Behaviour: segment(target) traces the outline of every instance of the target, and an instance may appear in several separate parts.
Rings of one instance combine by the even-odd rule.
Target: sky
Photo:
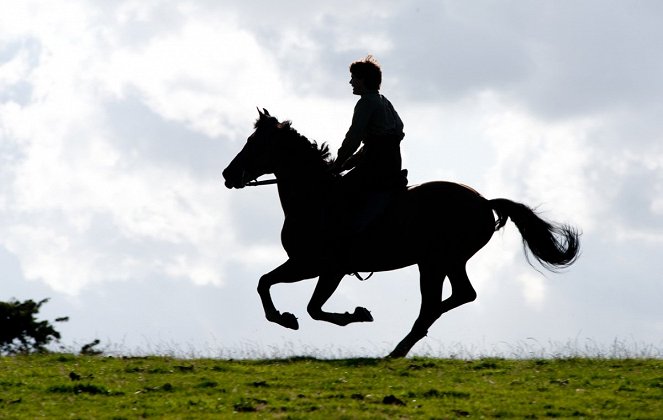
[[[220,174],[251,134],[259,106],[336,152],[349,126],[355,101],[349,82],[348,64],[372,53],[383,67],[382,93],[391,100],[404,122],[403,160],[412,184],[437,179],[469,184],[487,198],[508,198],[537,208],[545,218],[576,226],[581,232],[582,257],[561,275],[528,266],[516,228],[510,222],[467,265],[479,299],[442,316],[412,353],[445,356],[552,354],[571,350],[606,354],[622,351],[663,355],[663,101],[663,4],[656,1],[362,1],[66,1],[8,0],[0,18],[0,301],[51,298],[39,313],[43,319],[70,316],[68,323],[56,324],[70,350],[99,338],[104,349],[126,354],[151,353],[220,357],[313,356],[384,356],[409,331],[420,307],[417,267],[376,274],[365,283],[348,275],[324,309],[345,312],[364,305],[376,321],[342,327],[311,320],[305,311],[315,280],[272,287],[276,307],[299,316],[300,330],[293,332],[265,320],[256,289],[258,278],[287,259],[278,239],[283,218],[275,187],[227,190]]]

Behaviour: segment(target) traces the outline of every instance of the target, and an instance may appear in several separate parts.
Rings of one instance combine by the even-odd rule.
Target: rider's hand
[[[343,171],[342,166],[344,165],[340,164],[339,164],[338,160],[335,160],[332,164],[330,168],[331,172],[335,174],[339,174]]]

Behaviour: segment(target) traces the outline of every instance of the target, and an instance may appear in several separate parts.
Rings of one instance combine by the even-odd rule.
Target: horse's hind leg
[[[313,319],[317,320],[326,321],[337,325],[344,326],[354,322],[370,322],[374,320],[367,309],[358,306],[353,313],[334,313],[323,311],[322,307],[328,300],[337,288],[344,275],[342,274],[322,274],[319,279],[311,299],[307,308],[308,312]]]
[[[392,358],[405,357],[412,347],[427,334],[429,328],[442,314],[441,309],[442,287],[446,274],[443,266],[438,263],[424,264],[419,264],[420,278],[421,306],[419,315],[411,330],[407,335],[395,348],[388,356]]]
[[[450,310],[467,303],[474,301],[477,296],[476,292],[471,284],[466,272],[465,264],[462,264],[449,272],[449,278],[452,290],[452,295],[443,301],[440,308],[440,314],[444,314]]]
[[[461,305],[476,300],[476,293],[469,280],[463,263],[449,268],[448,275],[452,290],[450,297],[440,302],[445,272],[441,266],[433,264],[419,264],[422,301],[420,313],[410,333],[398,344],[388,357],[405,357],[414,345],[426,335],[431,325],[444,313]]]

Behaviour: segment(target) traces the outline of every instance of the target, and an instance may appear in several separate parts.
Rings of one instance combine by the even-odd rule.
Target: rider
[[[353,94],[361,96],[355,107],[351,125],[339,150],[333,168],[336,172],[350,170],[343,178],[344,190],[351,192],[382,191],[393,189],[401,183],[401,164],[400,143],[404,136],[403,123],[390,101],[379,93],[382,76],[381,69],[377,61],[370,55],[362,60],[353,62],[350,66],[351,80]]]
[[[406,171],[401,171],[402,160],[400,150],[400,142],[404,138],[403,123],[390,101],[379,93],[382,76],[381,69],[377,61],[370,55],[362,60],[353,62],[350,66],[352,93],[361,96],[355,107],[351,125],[338,151],[337,158],[332,168],[337,173],[349,170],[341,179],[340,192],[344,202],[338,203],[346,209],[340,212],[353,220],[348,227],[352,235],[361,232],[384,210],[394,190],[403,188],[407,185]]]

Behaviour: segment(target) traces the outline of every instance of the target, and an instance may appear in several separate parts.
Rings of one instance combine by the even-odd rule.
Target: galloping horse
[[[292,128],[290,121],[280,122],[264,109],[255,124],[255,130],[243,148],[223,172],[226,188],[242,188],[253,183],[261,175],[272,173],[276,176],[281,204],[285,215],[281,239],[289,260],[260,278],[258,288],[266,318],[287,328],[298,329],[297,318],[289,312],[278,312],[270,296],[270,286],[280,283],[289,283],[319,277],[307,310],[312,318],[343,326],[355,322],[371,322],[373,318],[368,310],[358,306],[353,313],[330,313],[322,309],[345,275],[360,272],[376,272],[393,270],[417,264],[420,274],[421,309],[411,330],[388,357],[404,357],[416,343],[426,335],[430,326],[444,313],[477,298],[466,272],[466,262],[489,241],[494,232],[503,227],[510,218],[521,232],[526,258],[528,250],[546,268],[552,271],[572,265],[579,253],[579,234],[573,227],[543,221],[527,206],[503,198],[488,200],[469,187],[454,183],[437,181],[409,187],[398,194],[379,218],[361,235],[344,243],[335,240],[324,222],[329,211],[330,194],[337,178],[331,171],[328,147],[311,142]],[[453,293],[442,301],[442,288],[445,277],[449,279]]]

